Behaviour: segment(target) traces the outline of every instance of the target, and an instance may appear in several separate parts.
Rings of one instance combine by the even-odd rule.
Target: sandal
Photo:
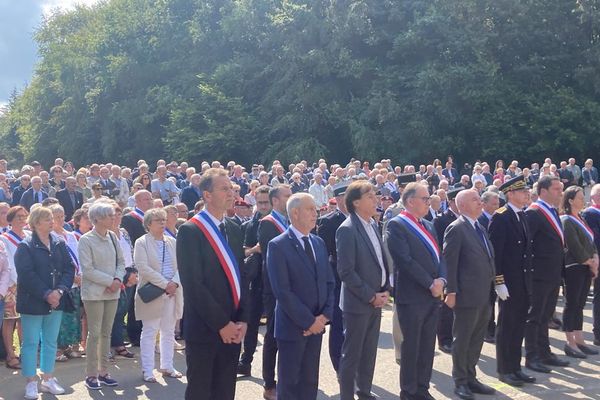
[[[143,378],[144,382],[153,383],[157,383],[157,381],[155,377],[151,374],[152,375],[147,375],[143,374]]]
[[[15,357],[11,359],[7,359],[5,363],[7,368],[12,369],[18,370],[22,368],[21,367],[20,361],[18,357]]]
[[[166,371],[168,370],[160,370],[161,373],[163,377],[175,378],[176,379],[182,378],[183,374],[176,370]]]
[[[72,349],[69,349],[65,351],[64,354],[66,356],[70,359],[77,358],[82,358],[82,354]]]
[[[135,354],[129,351],[124,347],[119,348],[115,348],[114,350],[116,355],[118,355],[125,358],[130,359],[134,358]]]
[[[65,362],[69,360],[69,358],[64,354],[60,354],[56,356],[55,361],[58,362]]]

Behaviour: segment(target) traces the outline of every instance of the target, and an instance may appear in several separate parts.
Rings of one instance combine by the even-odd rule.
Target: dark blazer
[[[29,212],[31,206],[36,203],[38,203],[37,199],[34,199],[34,192],[33,188],[30,187],[29,189],[24,192],[20,200],[19,204],[26,208]],[[48,196],[48,194],[42,190],[39,191],[42,193],[42,200],[46,199]]]
[[[322,314],[329,320],[333,318],[334,288],[335,283],[332,272],[327,259],[327,251],[323,240],[316,235],[310,234],[310,240],[315,254],[316,268],[312,265],[301,244],[289,228],[282,234],[270,241],[268,247],[266,264],[273,292],[277,300],[275,312],[275,337],[280,340],[294,341],[304,339],[303,333],[313,324],[316,316]]]
[[[533,280],[543,281],[553,284],[559,285],[562,279],[562,274],[564,266],[564,246],[551,224],[542,213],[541,211],[531,208],[529,208],[525,213],[531,239],[533,240],[533,259],[532,263],[533,269]]]
[[[346,216],[338,209],[319,218],[317,224],[317,235],[322,238],[325,243],[329,256],[329,260],[333,270],[335,279],[339,284],[340,280],[336,266],[337,264],[336,233],[337,230],[342,223],[346,220]]]
[[[194,210],[195,205],[201,198],[201,197],[196,191],[193,186],[190,185],[182,189],[181,194],[181,202],[183,202],[188,208],[188,210]]]
[[[413,304],[441,300],[432,296],[429,289],[436,278],[446,278],[446,264],[442,254],[439,263],[435,262],[429,251],[417,236],[405,226],[398,216],[387,223],[386,232],[386,244],[394,264],[394,280],[395,300],[397,304]],[[424,226],[435,238],[435,233],[430,222],[423,221]]]
[[[146,232],[142,222],[133,216],[129,213],[122,217],[121,225],[127,232],[130,238],[132,246],[134,246],[137,239],[145,234]]]
[[[114,192],[116,188],[116,183],[109,179],[103,180],[105,179],[101,178],[97,181],[101,185],[102,189],[102,194],[108,197],[113,198],[114,198],[115,194]]]
[[[482,227],[487,231],[488,231],[489,225],[491,221],[483,212],[480,217],[477,220]]]
[[[456,307],[479,307],[489,301],[490,287],[495,277],[493,244],[489,241],[486,231],[482,229],[490,254],[485,248],[476,230],[464,216],[460,216],[457,220],[451,223],[446,230],[444,238],[443,253],[447,266],[447,293],[456,293]]]
[[[235,307],[230,284],[217,256],[206,237],[198,227],[191,221],[185,223],[178,229],[176,250],[178,267],[184,295],[184,313],[183,334],[186,341],[199,343],[222,342],[219,331],[231,321],[236,322],[248,322],[248,299],[247,282],[243,265],[243,252],[241,231],[238,225],[226,217],[224,220],[228,242],[240,268],[241,276],[240,286],[241,292],[239,307]]]
[[[45,298],[49,292],[55,289],[69,290],[73,283],[75,267],[68,253],[65,242],[51,235],[50,240],[50,251],[40,240],[36,233],[34,233],[20,243],[15,254],[15,266],[18,275],[17,288],[17,311],[24,314],[39,315],[45,315],[50,313],[51,309]]]
[[[70,221],[74,212],[82,206],[83,202],[83,197],[81,193],[77,191],[74,191],[75,201],[75,208],[73,206],[69,193],[66,189],[61,189],[56,194],[56,198],[58,199],[59,203],[63,208],[65,212],[65,220]]]
[[[268,245],[271,240],[281,234],[277,227],[269,220],[260,220],[258,228],[258,242],[259,242],[262,254],[263,266],[262,270],[263,276],[263,295],[270,296],[272,299],[273,294],[270,281],[268,278],[268,273],[266,264],[267,258]]]
[[[436,237],[438,241],[440,248],[443,246],[444,236],[445,231],[448,226],[457,219],[457,215],[449,208],[444,213],[433,221],[433,225],[435,229],[435,233],[434,237]]]
[[[340,307],[343,311],[357,314],[371,312],[373,308],[370,302],[377,292],[389,291],[389,269],[381,237],[375,224],[373,224],[381,249],[385,273],[384,279],[385,283],[382,287],[382,270],[377,257],[375,249],[362,223],[356,214],[350,214],[350,217],[343,222],[336,232],[337,258],[337,268],[342,284],[340,299]]]
[[[593,230],[594,234],[594,239],[597,250],[600,252],[600,212],[593,210],[589,208],[583,212],[583,217],[587,223],[589,227]]]
[[[19,184],[16,188],[14,188],[12,192],[12,196],[11,207],[16,206],[20,204],[20,201],[24,193],[31,187],[30,184],[27,188],[23,188],[23,186]],[[16,184],[19,181],[15,181]]]
[[[589,238],[582,228],[565,215],[560,218],[563,226],[567,251],[565,257],[565,265],[582,264],[591,258],[598,252],[594,242]]]
[[[442,169],[442,173],[446,178],[451,186],[455,183],[460,180],[459,174],[455,168],[451,168],[449,171],[447,168]]]

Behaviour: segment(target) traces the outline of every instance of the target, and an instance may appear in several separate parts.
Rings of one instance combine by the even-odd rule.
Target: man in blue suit
[[[286,231],[269,242],[267,253],[267,268],[273,292],[276,298],[275,321],[275,336],[278,347],[278,373],[277,398],[288,400],[313,400],[317,398],[321,343],[325,325],[332,317],[333,311],[335,281],[329,264],[326,246],[322,239],[310,233],[316,224],[317,215],[316,206],[312,196],[306,193],[298,193],[291,196],[287,204],[287,211],[291,224]]]

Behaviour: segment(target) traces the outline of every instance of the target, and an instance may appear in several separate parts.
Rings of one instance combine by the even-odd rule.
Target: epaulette
[[[500,214],[501,214],[507,211],[507,207],[506,206],[502,206],[504,207],[501,207],[494,212]]]

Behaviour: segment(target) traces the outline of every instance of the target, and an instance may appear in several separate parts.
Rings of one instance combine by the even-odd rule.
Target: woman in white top
[[[139,281],[135,298],[135,310],[136,318],[142,321],[143,325],[140,342],[142,374],[145,382],[156,382],[153,372],[155,361],[155,346],[156,336],[160,331],[160,372],[166,377],[181,378],[182,374],[174,369],[173,363],[174,347],[175,343],[174,332],[176,321],[183,315],[183,293],[180,284],[177,266],[175,239],[165,234],[167,215],[163,209],[150,209],[144,216],[144,226],[149,232],[137,240],[134,247],[134,262],[139,272]],[[146,284],[152,284],[164,290],[162,295],[146,303],[141,298],[139,293]]]

